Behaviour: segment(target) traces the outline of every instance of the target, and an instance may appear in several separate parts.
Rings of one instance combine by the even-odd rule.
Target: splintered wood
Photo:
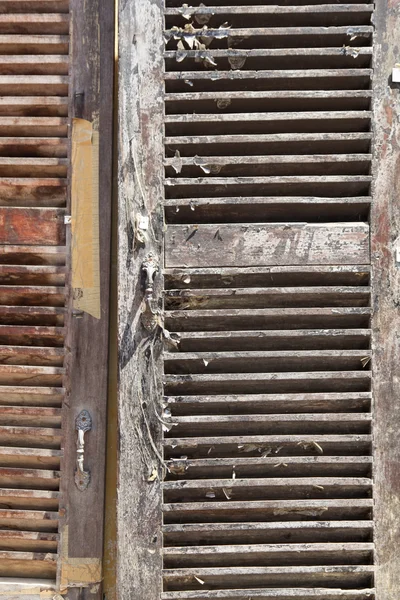
[[[167,469],[163,486],[163,600],[237,599],[374,599],[373,564],[370,308],[371,97],[373,4],[302,2],[273,4],[264,2],[188,6],[165,0],[165,237],[165,326],[178,345],[164,350],[164,432],[161,444]]]

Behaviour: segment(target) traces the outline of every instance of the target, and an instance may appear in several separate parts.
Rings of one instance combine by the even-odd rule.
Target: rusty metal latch
[[[153,254],[150,252],[142,264],[142,271],[144,271],[146,276],[145,283],[145,287],[144,308],[142,312],[141,319],[143,326],[149,331],[154,331],[158,323],[157,315],[159,314],[158,308],[153,306],[154,300],[154,280],[156,275],[159,270],[159,264]]]
[[[75,484],[80,491],[84,491],[88,486],[90,482],[90,472],[84,470],[84,434],[92,429],[92,419],[90,413],[86,410],[82,410],[76,418],[75,423],[78,434],[77,437],[77,453],[75,477]]]

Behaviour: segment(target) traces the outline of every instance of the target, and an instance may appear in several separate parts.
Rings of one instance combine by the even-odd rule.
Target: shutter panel
[[[372,3],[268,2],[216,2],[209,6],[169,1],[155,3],[126,2],[120,9],[120,257],[120,428],[119,517],[120,537],[119,591],[122,597],[171,600],[229,599],[366,600],[374,597],[372,494],[369,210],[371,201],[371,117]],[[164,349],[160,365],[158,335],[139,326],[144,289],[157,300],[160,286],[164,286]],[[141,267],[149,252],[159,257],[165,269],[145,284]],[[156,377],[163,367],[164,409]],[[159,215],[159,197],[164,196],[165,234]],[[162,18],[165,26],[162,65],[160,35]],[[164,145],[160,137],[164,98]],[[151,216],[151,227],[144,226],[142,216]]]
[[[157,600],[353,599],[397,600],[400,591],[398,517],[399,479],[398,336],[398,150],[399,146],[398,85],[389,75],[398,61],[399,4],[395,2],[251,1],[234,3],[228,0],[190,6],[177,0],[129,1],[120,4],[119,153],[119,356],[118,597]],[[163,313],[152,320],[149,305]]]
[[[61,412],[63,398],[64,328],[66,260],[66,241],[64,219],[67,198],[68,142],[68,68],[69,24],[68,1],[41,2],[35,0],[28,2],[0,1],[0,211],[1,215],[0,358],[1,445],[0,452],[0,577],[14,580],[16,584],[30,578],[51,583],[56,579],[58,540],[60,462],[62,441]]]
[[[166,2],[167,41],[165,59],[165,219],[165,323],[172,336],[181,339],[176,350],[164,352],[165,400],[171,424],[162,441],[168,470],[163,487],[164,533],[164,600],[274,598],[308,600],[312,598],[366,600],[374,596],[373,583],[370,354],[370,276],[369,227],[371,141],[370,118],[372,31],[372,4],[271,4],[199,6],[183,9],[172,0]],[[187,23],[198,29],[206,23],[198,48],[189,49],[195,39]]]
[[[94,1],[85,5],[69,0],[0,0],[0,274],[0,595],[27,594],[26,598],[53,597],[56,590],[75,600],[74,586],[80,598],[100,598],[103,506],[108,312],[108,273],[110,229],[110,185],[111,153],[103,150],[110,145],[112,77],[112,7],[106,1],[101,12]],[[75,172],[70,168],[69,131],[72,115],[88,119],[98,128],[100,112],[100,150],[102,154],[100,239],[101,319],[74,310],[74,291],[71,286],[70,250],[76,241],[68,234],[71,210],[67,181]],[[77,460],[76,416],[85,408],[92,417],[92,430],[85,435],[84,468],[91,472],[91,480],[87,490],[79,492],[74,483]],[[103,47],[102,61],[93,62],[86,79],[82,82],[83,51],[99,54],[100,39],[104,42],[104,28],[109,36]],[[101,68],[108,75],[107,88],[100,103],[98,81]],[[91,93],[92,78],[96,83],[96,94]],[[81,214],[80,195],[76,215]],[[93,384],[92,369],[98,374]]]

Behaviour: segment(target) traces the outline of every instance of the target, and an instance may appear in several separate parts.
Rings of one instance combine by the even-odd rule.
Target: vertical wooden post
[[[162,289],[162,238],[163,226],[162,209],[163,187],[163,37],[162,0],[122,0],[119,9],[119,103],[118,209],[119,213],[118,242],[119,388],[118,409],[120,434],[117,515],[118,538],[117,583],[119,600],[143,599],[159,600],[161,593],[162,558],[161,553],[161,487],[162,471],[160,442],[161,432],[162,397],[160,375],[160,327],[150,331],[143,326],[142,312],[145,293],[145,274],[141,266],[150,255],[160,265],[155,277],[154,303],[160,305]]]
[[[69,580],[67,597],[71,600],[102,599],[101,582],[101,566],[103,546],[104,488],[108,355],[110,245],[111,221],[112,169],[112,129],[114,30],[114,0],[90,0],[84,3],[78,0],[71,0],[70,97],[70,117],[77,117],[88,120],[99,133],[99,234],[100,256],[100,293],[101,315],[98,319],[84,312],[78,318],[73,315],[73,302],[70,279],[66,324],[67,331],[66,348],[65,404],[63,411],[64,456],[62,468],[60,579],[62,583]],[[93,424],[92,429],[85,437],[85,467],[91,472],[91,479],[88,489],[79,492],[73,480],[76,466],[76,442],[75,419],[82,409],[89,410]],[[74,581],[76,574],[75,565],[82,565],[82,581]],[[95,575],[100,569],[100,579],[95,583]],[[69,236],[69,261],[71,252],[71,236]],[[68,272],[71,279],[71,261]]]
[[[375,129],[374,162],[374,180],[372,222],[373,300],[373,354],[374,358],[373,377],[374,405],[374,469],[375,485],[374,500],[375,510],[374,514],[376,554],[376,597],[380,600],[398,600],[400,588],[399,557],[400,553],[400,264],[397,253],[400,246],[400,86],[391,82],[392,69],[400,59],[400,1],[379,0],[376,4],[374,107],[373,121]]]

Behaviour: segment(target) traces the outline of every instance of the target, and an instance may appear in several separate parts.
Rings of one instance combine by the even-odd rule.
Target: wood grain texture
[[[61,246],[65,244],[65,239],[64,210],[0,207],[0,236],[3,244],[17,245],[20,244]]]
[[[119,156],[118,160],[119,218],[118,244],[119,338],[119,458],[117,524],[118,530],[117,591],[119,600],[143,599],[160,600],[162,589],[161,481],[162,465],[159,460],[161,428],[157,415],[162,413],[160,392],[156,372],[160,351],[159,332],[149,333],[139,324],[144,294],[144,279],[141,273],[141,264],[150,251],[156,257],[160,257],[162,238],[163,157],[162,135],[163,129],[163,69],[162,56],[163,0],[135,0],[121,2],[119,9],[120,72],[119,81]],[[150,218],[150,226],[144,233],[144,243],[139,243],[134,230],[136,219],[142,215]],[[161,298],[162,282],[160,275],[156,277],[156,298]],[[153,470],[158,474],[154,481],[147,481]]]
[[[376,591],[378,600],[397,600],[400,593],[400,572],[398,566],[398,558],[400,551],[400,410],[399,397],[400,393],[399,366],[400,357],[398,335],[400,323],[399,310],[400,274],[396,254],[399,242],[400,205],[399,198],[400,183],[399,168],[400,132],[398,99],[400,86],[391,82],[391,72],[398,55],[397,51],[400,40],[400,2],[383,0],[376,5],[376,23],[374,105],[375,138],[374,159],[374,177],[371,244],[373,271],[373,292],[374,310],[372,335],[374,356],[373,382],[375,427],[374,449],[375,467],[375,501]]]
[[[274,225],[270,224],[228,225],[168,226],[166,234],[166,267],[199,267],[264,265],[329,264],[365,264],[369,262],[369,226],[363,223],[349,224],[334,223],[325,225],[301,224]]]
[[[75,559],[101,562],[103,547],[103,523],[106,414],[107,392],[109,273],[110,265],[112,141],[114,2],[93,0],[84,5],[76,0],[72,0],[70,8],[72,25],[71,40],[71,59],[72,63],[70,93],[70,117],[80,117],[91,121],[100,132],[100,235],[101,318],[97,319],[85,313],[77,320],[72,311],[73,298],[70,291],[66,320],[67,336],[64,386],[66,390],[66,399],[63,409],[64,456],[62,467],[61,526],[61,558],[59,567]],[[76,441],[75,418],[83,408],[90,412],[93,423],[92,430],[85,438],[85,466],[91,473],[91,481],[88,489],[81,493],[74,484],[74,475],[76,464]],[[102,598],[101,584],[97,583],[88,587],[69,589],[67,599],[94,600]]]

